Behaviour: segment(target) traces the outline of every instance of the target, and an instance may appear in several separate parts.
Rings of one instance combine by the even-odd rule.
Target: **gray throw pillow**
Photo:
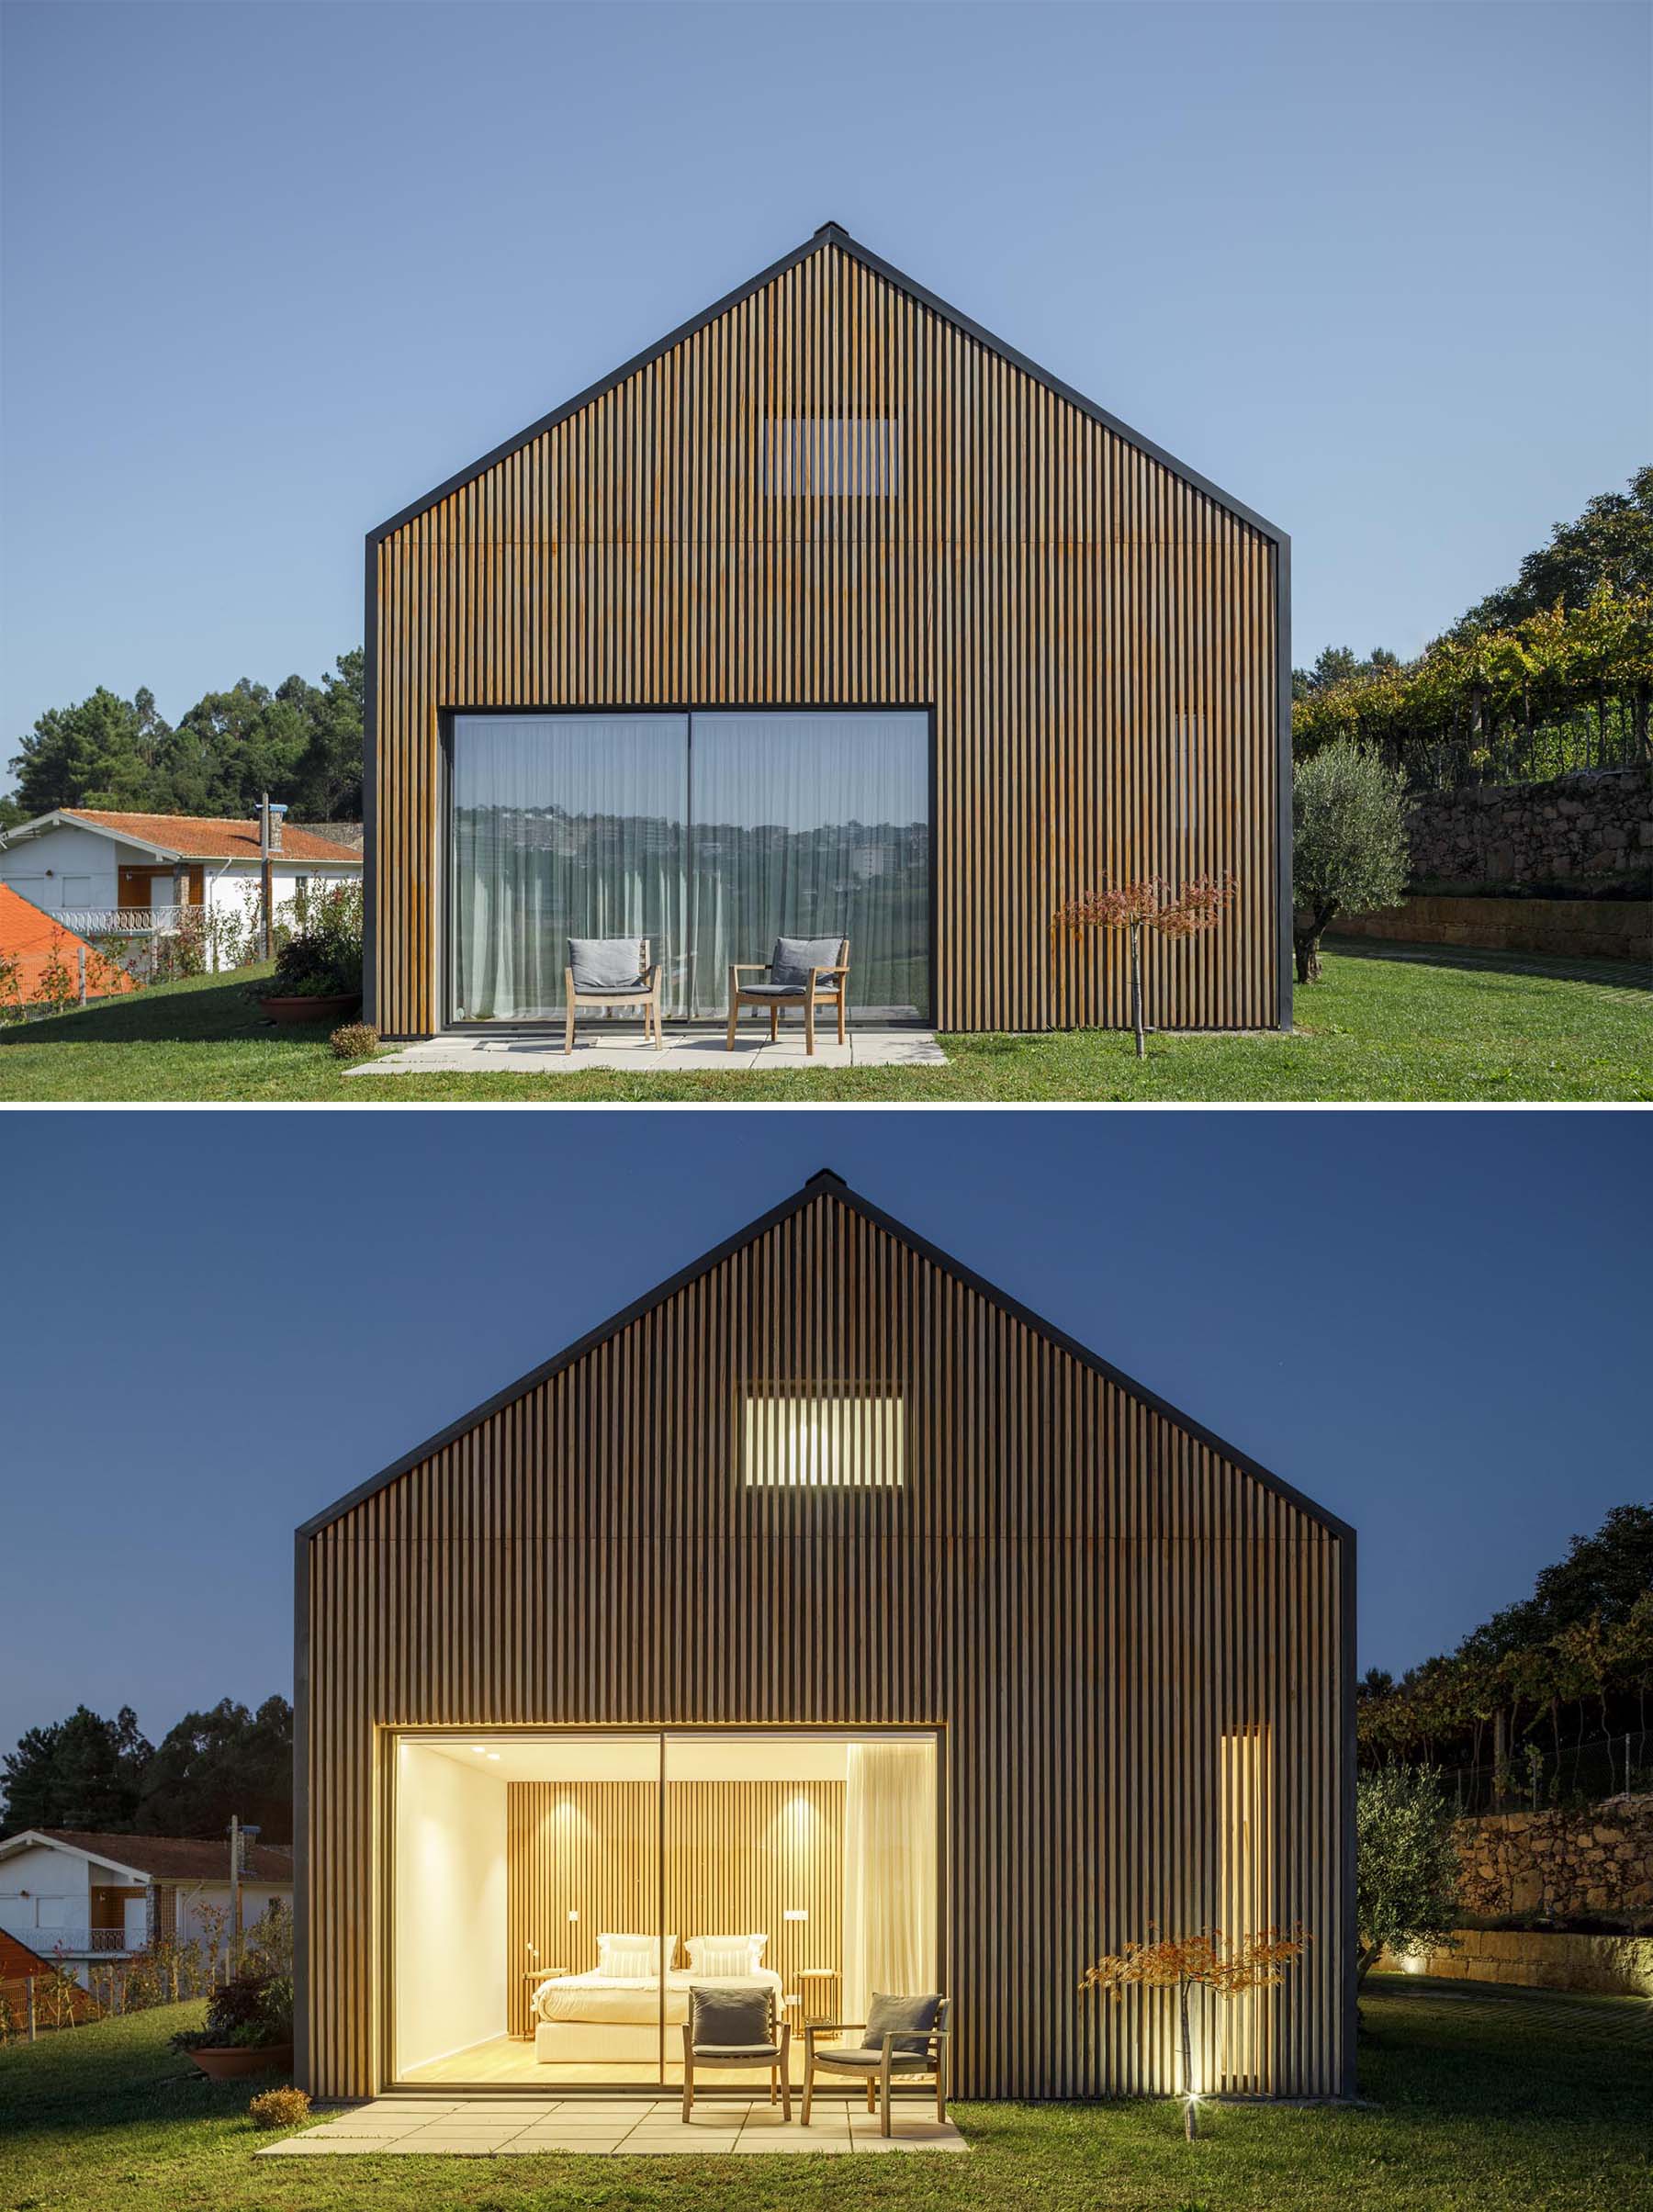
[[[771,2038],[767,1991],[710,1985],[692,1989],[692,2042],[698,2047],[747,2048],[767,2044]]]
[[[928,2031],[934,2027],[940,2002],[939,1993],[899,1997],[874,1993],[871,1998],[863,2039],[863,2048],[881,2048],[886,2033],[898,2030],[893,2047],[894,2052],[922,2054],[928,2049]]]
[[[624,939],[577,938],[568,940],[568,962],[578,990],[592,991],[634,986],[639,982],[642,966],[641,939],[628,938]]]
[[[772,983],[799,987],[807,985],[811,968],[834,968],[838,963],[842,943],[842,938],[798,939],[782,937],[776,939],[770,966]]]

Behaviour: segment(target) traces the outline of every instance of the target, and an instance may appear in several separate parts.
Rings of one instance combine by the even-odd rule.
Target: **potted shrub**
[[[331,885],[303,904],[297,927],[277,950],[274,978],[254,989],[264,1014],[281,1023],[322,1023],[335,1026],[353,1014],[360,1004],[363,951],[361,892],[358,885]]]
[[[172,2049],[187,2054],[201,2072],[217,2080],[288,2070],[292,2065],[294,1998],[290,1915],[274,1903],[248,1936],[242,1964],[231,1979],[211,1993],[205,2027],[173,2036]]]
[[[175,2034],[171,2047],[186,2053],[202,2072],[216,2081],[291,2069],[293,2056],[292,1983],[276,1977],[242,1973],[213,1993],[204,2029]]]

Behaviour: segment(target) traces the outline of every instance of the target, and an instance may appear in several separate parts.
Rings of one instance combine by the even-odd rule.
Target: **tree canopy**
[[[1478,1763],[1490,1726],[1500,1724],[1507,1754],[1519,1732],[1535,1740],[1542,1731],[1558,1760],[1563,1731],[1575,1739],[1586,1729],[1646,1731],[1647,1694],[1653,1688],[1653,1507],[1635,1504],[1614,1508],[1593,1534],[1574,1537],[1565,1558],[1540,1572],[1531,1598],[1501,1610],[1464,1637],[1455,1652],[1433,1656],[1397,1679],[1375,1668],[1360,1682],[1356,1725],[1363,1757],[1368,1759],[1456,1757]]]
[[[81,1706],[64,1721],[28,1731],[1,1762],[6,1833],[28,1827],[73,1828],[118,1834],[216,1836],[223,1833],[232,1814],[260,1825],[267,1841],[290,1840],[292,1817],[292,1708],[285,1698],[274,1695],[253,1711],[231,1699],[182,1717],[154,1747],[141,1731],[133,1710],[124,1707],[109,1721]]]
[[[1550,544],[1524,559],[1517,583],[1489,596],[1407,665],[1380,648],[1362,661],[1347,647],[1327,647],[1310,670],[1294,670],[1293,746],[1300,758],[1343,738],[1375,746],[1416,785],[1540,779],[1583,768],[1635,765],[1649,758],[1649,702],[1653,696],[1653,466],[1633,476],[1628,494],[1600,494],[1574,523],[1557,525]]]
[[[245,818],[265,790],[287,802],[298,819],[320,821],[356,818],[361,813],[364,655],[358,647],[342,656],[318,685],[290,675],[274,690],[243,678],[228,690],[207,693],[174,727],[158,713],[152,694],[141,688],[129,702],[101,687],[84,701],[42,713],[9,763],[18,777],[16,796],[5,803],[14,821],[73,805]]]

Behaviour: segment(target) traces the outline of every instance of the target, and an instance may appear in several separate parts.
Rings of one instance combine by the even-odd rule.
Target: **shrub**
[[[293,1984],[289,1976],[260,1972],[242,1972],[212,1993],[204,2027],[174,2035],[170,2047],[178,2051],[224,2048],[264,2049],[289,2045],[293,2038]]]
[[[1435,1953],[1452,1948],[1459,1864],[1451,1811],[1434,1769],[1395,1764],[1359,1774],[1356,1786],[1356,1875],[1357,1982],[1362,1984],[1386,1947],[1398,1955]]]
[[[273,981],[259,988],[259,995],[321,997],[358,994],[362,984],[363,943],[362,896],[358,884],[330,885],[306,897],[299,925],[277,951]]]
[[[330,1038],[330,1046],[334,1056],[342,1061],[357,1061],[371,1055],[379,1041],[377,1029],[371,1024],[364,1022],[352,1022],[334,1029]]]
[[[251,2100],[248,2109],[254,2127],[261,2129],[271,2129],[300,2125],[310,2117],[310,2101],[307,2094],[297,2087],[288,2085],[262,2093]]]

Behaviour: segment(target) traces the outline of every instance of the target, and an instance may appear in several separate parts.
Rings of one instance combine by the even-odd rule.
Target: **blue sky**
[[[1647,1254],[1653,1220],[1643,1126],[1628,1115],[1505,1114],[649,1112],[613,1114],[313,1113],[8,1116],[7,1264],[0,1274],[7,1589],[0,1744],[84,1701],[106,1712],[129,1701],[154,1735],[192,1704],[289,1689],[291,1528],[832,1165],[866,1195],[1359,1527],[1363,1662],[1400,1667],[1455,1642],[1619,1502],[1646,1497]]]
[[[1298,658],[1331,641],[1413,652],[1586,501],[1648,458],[1649,14],[1640,6],[601,6],[11,5],[5,19],[5,622],[0,636],[0,762],[44,706],[148,683],[169,715],[240,676],[318,675],[359,635],[363,531],[835,219],[910,274],[1293,532]]]

